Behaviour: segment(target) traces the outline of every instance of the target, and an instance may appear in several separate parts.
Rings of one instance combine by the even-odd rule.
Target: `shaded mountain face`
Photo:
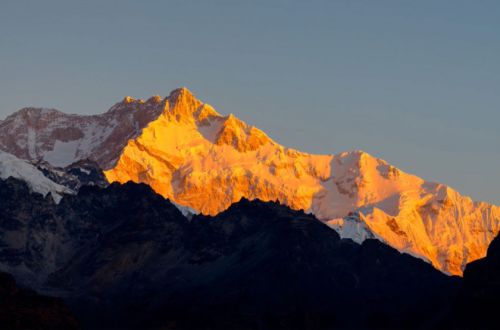
[[[95,160],[105,171],[107,181],[124,183],[130,181],[148,184],[158,193],[180,205],[204,214],[216,215],[242,198],[277,201],[294,209],[310,212],[344,236],[360,242],[367,238],[375,238],[399,250],[427,260],[435,267],[447,273],[460,275],[468,262],[484,257],[488,245],[500,229],[500,208],[486,203],[475,202],[445,185],[429,182],[400,170],[382,160],[360,151],[347,152],[336,155],[314,155],[281,146],[260,130],[231,115],[223,116],[209,105],[198,100],[185,88],[174,90],[167,98],[153,97],[146,101],[126,98],[103,115],[89,116],[66,115],[54,110],[24,109],[12,115],[0,123],[0,148],[32,161],[43,160],[53,165],[62,166],[83,159]]]
[[[70,189],[74,192],[78,191],[82,186],[89,185],[94,186],[105,187],[109,184],[97,162],[86,159],[85,160],[81,160],[64,167],[55,167],[44,161],[41,161],[34,164],[46,177],[55,182]]]
[[[123,101],[116,104],[105,113],[99,115],[85,116],[62,113],[54,109],[34,108],[25,108],[9,116],[4,120],[0,122],[0,149],[10,153],[20,158],[36,162],[45,161],[56,167],[64,167],[81,160],[87,159],[97,162],[101,168],[108,168],[114,163],[129,139],[136,137],[144,126],[156,118],[162,112],[162,100],[157,97],[153,97],[147,101],[141,101],[126,97]]]
[[[0,273],[0,327],[3,329],[78,329],[78,323],[75,317],[61,299],[53,298],[38,294],[33,291],[19,287],[11,275],[4,273]]]
[[[465,270],[463,280],[463,285],[460,291],[452,312],[446,325],[454,328],[467,329],[496,329],[500,328],[500,319],[498,316],[498,300],[500,296],[500,237],[496,237],[492,242],[488,249],[486,257],[468,264]]]
[[[145,185],[115,183],[104,189],[97,187],[83,186],[77,195],[65,196],[58,205],[38,195],[30,194],[28,187],[20,180],[10,179],[0,182],[0,197],[5,206],[0,211],[0,269],[13,272],[23,283],[62,295],[86,327],[247,328],[395,327],[427,327],[437,321],[454,294],[458,279],[446,276],[423,261],[401,253],[375,240],[367,240],[360,245],[344,239],[315,217],[272,202],[242,200],[217,216],[195,216],[189,222],[175,206]]]

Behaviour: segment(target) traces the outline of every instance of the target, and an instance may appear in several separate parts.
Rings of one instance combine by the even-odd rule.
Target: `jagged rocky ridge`
[[[126,98],[103,115],[89,116],[66,115],[54,110],[28,108],[10,116],[0,124],[0,148],[31,161],[44,160],[54,166],[62,166],[87,158],[97,162],[104,170],[108,181],[126,182],[130,180],[148,184],[158,193],[180,205],[201,213],[214,215],[224,210],[242,197],[269,201],[276,200],[295,209],[310,212],[339,232],[342,237],[348,237],[360,242],[367,238],[375,238],[397,249],[429,261],[438,269],[451,274],[461,274],[466,264],[484,256],[488,245],[500,230],[500,208],[483,202],[475,202],[445,185],[429,182],[400,170],[382,160],[360,151],[347,152],[335,155],[312,155],[281,146],[260,130],[245,123],[232,115],[222,117],[214,108],[196,99],[186,88],[173,91],[167,98],[153,97],[146,101]]]
[[[102,187],[106,187],[108,183],[101,169],[97,163],[86,158],[85,160],[81,160],[64,167],[55,167],[44,161],[40,161],[34,164],[46,177],[55,182],[70,189],[74,192],[78,191],[82,186],[91,185]]]
[[[204,328],[237,328],[426,327],[438,321],[454,293],[458,279],[444,275],[425,262],[397,251],[376,240],[366,240],[360,245],[344,239],[315,217],[272,202],[250,201],[243,199],[215,217],[197,215],[188,221],[175,206],[145,185],[130,183],[123,185],[115,183],[104,189],[96,186],[83,186],[77,195],[65,195],[59,204],[32,193],[24,182],[12,178],[0,182],[0,198],[5,206],[0,209],[0,270],[12,273],[24,284],[45,292],[62,296],[79,318],[84,327],[119,328],[127,327]]]

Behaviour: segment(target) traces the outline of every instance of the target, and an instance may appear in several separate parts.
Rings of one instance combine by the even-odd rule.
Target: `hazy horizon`
[[[62,1],[7,1],[2,3],[0,14],[0,69],[0,119],[25,106],[50,107],[69,113],[95,114],[104,112],[126,95],[145,99],[156,94],[164,96],[177,87],[186,86],[201,100],[212,105],[222,114],[233,113],[250,124],[257,126],[282,145],[313,153],[337,153],[358,148],[385,160],[405,171],[429,180],[446,184],[475,199],[500,204],[500,153],[498,124],[500,120],[500,40],[500,2],[424,1],[416,3],[389,1],[372,2],[322,1],[309,2],[289,1],[243,2],[221,1],[207,2],[183,1],[136,3],[129,1],[70,3]]]

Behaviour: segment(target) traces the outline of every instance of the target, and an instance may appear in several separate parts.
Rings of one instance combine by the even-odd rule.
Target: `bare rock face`
[[[92,186],[106,187],[108,183],[101,169],[96,162],[88,160],[80,160],[63,168],[55,167],[44,161],[39,162],[34,164],[43,174],[46,177],[60,185],[61,185],[70,189],[74,192],[76,192],[83,186],[89,185]]]
[[[397,249],[429,261],[437,268],[449,274],[461,274],[466,264],[485,255],[488,245],[500,229],[500,208],[486,203],[475,202],[445,185],[429,182],[400,170],[382,160],[361,151],[354,151],[333,155],[314,155],[281,146],[260,130],[245,123],[233,115],[222,116],[213,107],[196,99],[188,89],[182,88],[173,91],[167,98],[153,97],[146,101],[137,100],[127,97],[104,114],[93,116],[66,115],[54,110],[24,109],[0,122],[0,148],[28,160],[43,160],[55,166],[63,166],[82,159],[94,160],[104,169],[107,181],[124,183],[128,181],[148,184],[158,193],[178,204],[204,214],[216,215],[242,198],[278,201],[296,210],[302,209],[311,213],[346,237],[359,242],[374,237]]]

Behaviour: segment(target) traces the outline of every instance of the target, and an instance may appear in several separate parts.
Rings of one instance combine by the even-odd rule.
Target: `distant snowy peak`
[[[53,109],[25,108],[11,115],[0,123],[0,149],[15,155],[19,158],[35,162],[45,161],[54,166],[65,167],[79,160],[88,159],[95,161],[103,168],[110,168],[114,163],[129,139],[136,137],[145,126],[163,111],[162,100],[157,98],[152,98],[147,101],[126,98],[121,102],[117,103],[105,114],[87,116],[66,114]]]
[[[74,193],[72,190],[64,186],[58,184],[49,179],[39,170],[33,165],[12,155],[2,151],[0,151],[0,179],[4,180],[10,177],[12,177],[26,182],[30,189],[34,192],[42,194],[44,196],[50,193],[55,202],[59,202],[63,194],[70,194]]]

